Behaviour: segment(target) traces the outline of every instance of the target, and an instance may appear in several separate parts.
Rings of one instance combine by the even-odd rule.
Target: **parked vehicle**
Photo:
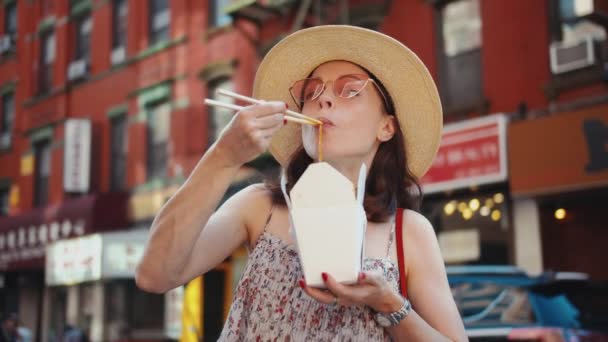
[[[559,342],[589,341],[591,342],[608,341],[608,283],[593,282],[583,273],[548,272],[533,278],[518,268],[507,266],[459,266],[447,268],[449,282],[455,299],[471,341],[526,341]]]

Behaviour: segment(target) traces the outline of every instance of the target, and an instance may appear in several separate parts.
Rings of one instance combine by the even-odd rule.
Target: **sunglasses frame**
[[[324,82],[320,77],[313,77],[309,78],[306,78],[294,81],[289,88],[290,95],[300,110],[302,109],[301,103],[311,102],[319,98],[325,91],[329,82],[333,82],[335,85],[335,80],[329,80]],[[296,83],[301,82],[306,80],[319,80],[322,85],[322,89],[318,93],[318,94],[311,99],[306,101],[302,100],[298,100],[293,93],[293,89]],[[387,111],[390,105],[386,96],[380,87],[375,80],[364,74],[344,74],[346,75],[339,76],[336,80],[344,77],[353,76],[358,79],[365,82],[365,83],[358,92],[352,95],[345,97],[338,95],[332,85],[331,89],[334,95],[341,98],[349,99],[357,95],[363,91],[369,82],[373,83],[383,99],[385,108]]]

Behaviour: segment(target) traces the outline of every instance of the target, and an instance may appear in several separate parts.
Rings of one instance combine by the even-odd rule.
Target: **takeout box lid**
[[[294,207],[317,207],[340,206],[347,205],[358,202],[362,205],[363,193],[355,198],[355,190],[354,186],[350,180],[326,162],[311,163],[290,192],[291,205]],[[366,174],[366,169],[365,164],[362,164],[359,175],[358,189],[364,189]]]

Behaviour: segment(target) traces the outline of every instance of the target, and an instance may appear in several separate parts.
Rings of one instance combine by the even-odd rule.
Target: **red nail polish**
[[[289,108],[287,103],[285,103],[285,108],[288,109]]]
[[[284,119],[283,121],[283,125],[286,125],[287,123],[287,119]]]
[[[366,276],[364,272],[360,272],[360,279],[363,280],[367,277]]]
[[[298,282],[300,287],[303,289],[305,288],[305,284],[304,280],[299,280]]]
[[[326,282],[328,280],[328,276],[327,273],[323,272],[322,275],[323,280]]]

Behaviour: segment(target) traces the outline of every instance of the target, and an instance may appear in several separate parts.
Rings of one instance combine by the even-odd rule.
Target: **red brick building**
[[[509,124],[492,130],[496,143],[490,164],[499,170],[487,178],[476,169],[475,138],[461,151],[446,145],[446,156],[461,156],[450,166],[435,165],[436,170],[454,173],[439,186],[424,185],[429,189],[423,211],[435,225],[447,263],[485,263],[514,264],[535,272],[548,268],[589,272],[593,277],[608,278],[607,272],[595,265],[608,234],[601,211],[608,179],[605,148],[607,127],[606,3],[602,1],[455,0],[230,1],[158,0],[14,0],[0,6],[0,213],[0,265],[1,271],[0,310],[18,311],[40,340],[57,337],[65,322],[83,326],[94,340],[173,338],[179,321],[172,309],[178,297],[145,295],[136,289],[132,280],[133,263],[106,262],[105,256],[114,253],[121,260],[136,261],[143,245],[141,236],[164,201],[177,189],[231,115],[223,111],[205,108],[201,99],[213,96],[215,88],[228,88],[249,95],[258,60],[279,39],[295,29],[321,24],[346,23],[380,30],[403,42],[419,55],[438,83],[450,132],[460,133],[480,117],[498,117]],[[242,251],[205,277],[203,330],[207,339],[216,338],[246,257]],[[259,173],[244,167],[231,192]],[[561,134],[577,141],[570,145],[534,143],[559,138]],[[558,209],[565,209],[565,219],[554,218]],[[100,270],[90,268],[90,260],[101,263]],[[267,156],[254,165],[269,165]],[[540,161],[534,169],[527,168],[533,160]],[[53,255],[52,249],[72,252]]]

